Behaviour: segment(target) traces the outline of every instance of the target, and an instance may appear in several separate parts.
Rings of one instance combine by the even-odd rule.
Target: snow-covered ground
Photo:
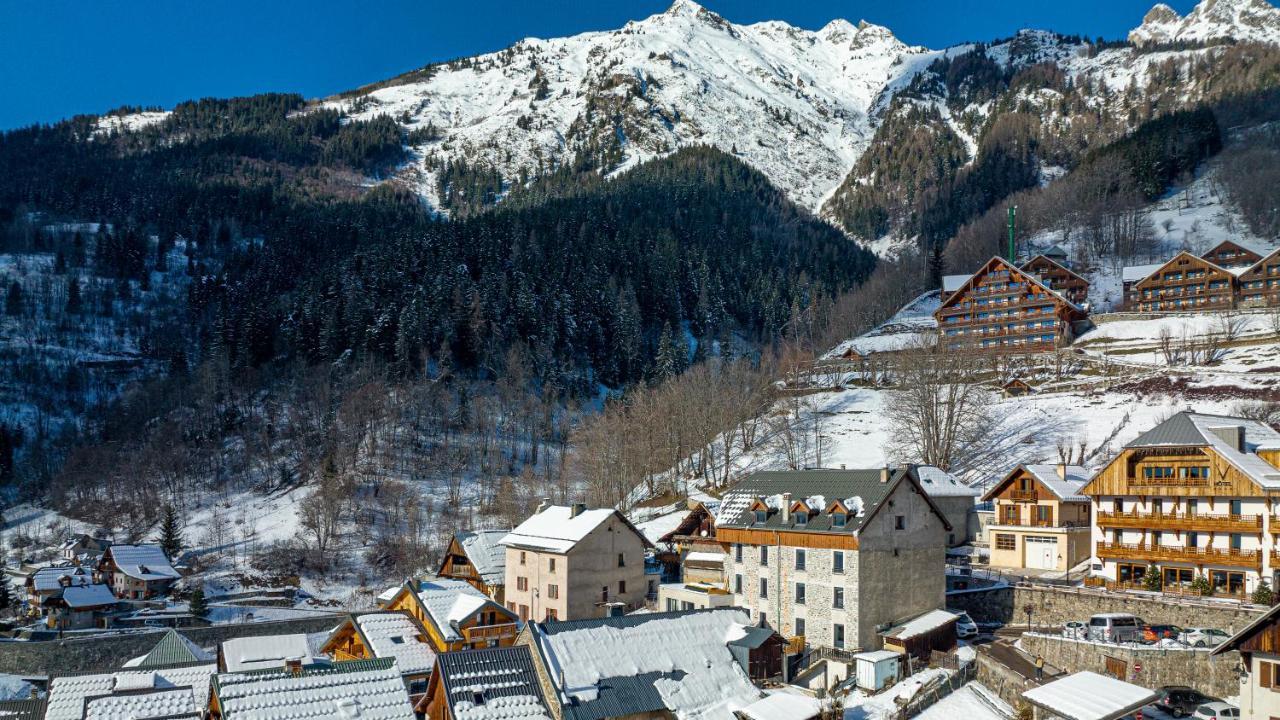
[[[920,296],[904,307],[888,320],[865,334],[841,343],[824,355],[822,359],[836,359],[851,353],[863,356],[879,352],[889,352],[932,345],[936,338],[937,322],[933,315],[941,305],[939,292],[931,291]]]
[[[1012,708],[984,686],[973,681],[926,709],[921,714],[916,716],[916,720],[1008,720],[1015,716]]]

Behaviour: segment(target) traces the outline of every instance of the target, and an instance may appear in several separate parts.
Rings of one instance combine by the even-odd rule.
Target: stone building
[[[1211,658],[1235,651],[1240,652],[1244,672],[1241,676],[1238,697],[1241,720],[1266,720],[1280,716],[1280,604],[1273,607],[1228,640],[1214,648],[1210,653]]]
[[[788,636],[802,637],[807,645],[850,650],[875,648],[876,629],[943,607],[945,590],[945,544],[952,525],[922,487],[915,467],[895,469],[782,471],[756,473],[730,490],[723,499],[716,534],[729,549],[728,572],[735,605],[748,608],[754,621],[766,623]]]
[[[642,607],[650,595],[657,596],[657,578],[650,580],[645,571],[645,553],[652,543],[620,513],[613,509],[587,509],[584,505],[550,506],[544,502],[535,513],[499,541],[506,549],[505,595],[507,608],[518,614],[521,620],[568,619],[591,618]]]

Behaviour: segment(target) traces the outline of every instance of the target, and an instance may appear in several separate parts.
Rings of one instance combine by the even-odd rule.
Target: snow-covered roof
[[[761,696],[731,653],[727,644],[745,635],[751,623],[744,611],[734,608],[708,610],[649,614],[547,623],[533,626],[535,644],[548,666],[548,673],[564,706],[567,720],[607,717],[668,710],[680,720],[730,720],[733,712],[755,703]]]
[[[815,698],[793,692],[775,692],[737,711],[751,720],[808,720],[821,714],[822,704]]]
[[[923,465],[916,468],[921,487],[932,497],[978,497],[982,493],[978,490],[960,481],[954,476],[941,469],[934,466]]]
[[[1280,489],[1280,471],[1257,454],[1259,450],[1280,449],[1280,434],[1267,425],[1247,418],[1184,412],[1180,412],[1140,436],[1125,447],[1132,448],[1172,446],[1209,446],[1218,454],[1263,488]],[[1238,428],[1243,432],[1245,448],[1241,450],[1229,443],[1215,431]]]
[[[42,592],[56,590],[61,587],[60,577],[68,577],[72,585],[87,585],[91,583],[91,578],[83,568],[66,565],[45,567],[37,570],[28,578],[36,592]]]
[[[298,634],[274,635],[240,637],[224,641],[221,645],[222,654],[227,670],[233,672],[253,670],[282,668],[288,659],[301,659],[305,665],[315,660],[309,644],[307,634]]]
[[[1154,701],[1158,695],[1149,689],[1086,670],[1023,692],[1023,697],[1029,702],[1068,720],[1115,720]]]
[[[500,647],[442,654],[439,659],[440,680],[455,720],[550,720],[551,714],[546,707],[529,646]]]
[[[404,585],[396,585],[387,588],[377,596],[377,600],[383,603],[387,603],[394,599],[403,586]]]
[[[148,687],[166,694],[176,688],[188,688],[187,692],[199,696],[201,704],[207,696],[211,677],[217,672],[217,665],[193,665],[135,671],[56,677],[51,681],[45,718],[49,720],[80,720],[84,716],[85,698],[111,695],[115,693],[129,693],[129,697],[145,697]],[[174,698],[168,697],[157,701],[157,707],[173,703]],[[138,718],[163,717],[162,713],[133,715]],[[105,703],[103,712],[114,706]]]
[[[86,702],[84,720],[139,720],[147,718],[199,717],[204,705],[204,696],[197,700],[193,688],[182,687],[139,694],[131,693],[94,698]]]
[[[112,545],[107,551],[119,571],[132,578],[147,581],[176,579],[181,576],[171,565],[169,559],[159,545],[149,544],[140,545]]]
[[[875,663],[882,662],[888,660],[895,660],[903,657],[903,654],[889,650],[878,650],[859,653],[852,656],[856,660],[864,660]]]
[[[511,531],[505,530],[477,530],[457,533],[455,537],[485,584],[489,586],[502,585],[505,579],[505,548],[500,541]]]
[[[725,556],[723,552],[690,551],[683,559],[687,562],[696,562],[723,563]]]
[[[147,653],[125,662],[123,667],[137,667],[142,668],[157,667],[182,663],[216,660],[216,654],[208,652],[174,629],[168,629],[160,641]]]
[[[959,616],[953,613],[943,610],[934,610],[923,614],[904,623],[892,627],[883,633],[883,637],[903,640],[922,635],[942,627],[948,623],[956,621]]]
[[[74,609],[96,607],[114,604],[118,601],[108,585],[101,584],[77,585],[64,588],[57,596],[70,608]]]
[[[1024,466],[1037,480],[1053,493],[1059,500],[1067,502],[1088,502],[1089,498],[1081,494],[1081,490],[1091,477],[1087,469],[1077,465],[1065,465],[1064,470],[1065,478],[1059,475],[1059,470],[1061,466],[1053,464],[1034,464]]]
[[[580,541],[604,522],[615,516],[616,511],[610,508],[588,509],[579,511],[575,516],[572,506],[549,506],[531,516],[502,538],[499,542],[504,546],[528,548],[559,553],[567,553]]]
[[[376,658],[394,657],[401,672],[407,674],[427,672],[433,667],[436,655],[431,645],[421,635],[420,629],[409,617],[401,613],[371,613],[355,617],[355,623],[370,646],[370,650]]]
[[[413,720],[415,716],[400,672],[392,658],[340,662],[330,665],[305,668],[296,673],[284,669],[220,674],[214,679],[214,692],[223,711],[223,720],[299,720],[317,718],[333,718],[341,720]]]
[[[453,579],[436,579],[419,583],[418,596],[431,621],[446,641],[458,640],[463,637],[457,625],[487,605],[496,605],[485,595],[465,581]]]
[[[915,298],[882,324],[859,336],[842,342],[824,355],[822,359],[836,359],[852,354],[863,356],[884,352],[892,352],[927,346],[936,338],[937,322],[934,314],[941,304],[939,292],[931,291]]]
[[[972,276],[971,272],[970,274],[962,274],[944,275],[942,278],[942,290],[945,292],[957,292]]]
[[[1126,283],[1139,281],[1149,276],[1165,265],[1165,263],[1150,264],[1131,266],[1127,266],[1122,269],[1122,282]]]

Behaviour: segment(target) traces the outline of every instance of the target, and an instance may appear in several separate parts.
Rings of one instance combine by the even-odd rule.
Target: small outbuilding
[[[1020,378],[1013,378],[1002,384],[1001,389],[1005,397],[1019,397],[1035,393],[1035,388],[1026,381]]]
[[[787,641],[771,627],[757,627],[746,628],[744,635],[727,643],[730,652],[753,682],[758,682],[781,675],[784,650]]]
[[[1034,707],[1034,720],[1119,720],[1155,701],[1158,694],[1147,688],[1086,670],[1026,691],[1021,696]]]
[[[901,661],[903,656],[899,653],[888,650],[881,650],[858,653],[854,655],[855,675],[858,688],[871,692],[877,692],[897,682],[900,673]]]
[[[956,623],[959,615],[943,610],[932,610],[908,621],[892,627],[881,634],[885,649],[914,657],[926,664],[934,651],[949,652],[956,647]]]

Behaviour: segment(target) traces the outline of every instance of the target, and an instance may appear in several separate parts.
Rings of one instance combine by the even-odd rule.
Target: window
[[[678,602],[674,599],[668,598],[666,602],[666,611],[671,612],[678,610]]]
[[[762,578],[759,583],[760,587],[759,597],[763,599],[768,597],[768,584],[767,579]]]
[[[845,629],[843,624],[833,624],[833,646],[839,649],[843,649],[845,644]]]
[[[805,634],[805,620],[802,618],[795,618],[795,635],[803,637]]]
[[[1274,691],[1280,691],[1280,663],[1257,660],[1258,671],[1257,671],[1260,687],[1270,689]]]
[[[529,618],[529,606],[521,604],[519,607],[519,616],[521,621],[527,621]]]
[[[905,516],[901,515],[895,515],[895,530],[905,530]]]
[[[831,516],[833,527],[845,527],[846,523],[847,515],[843,513],[835,513]]]
[[[795,570],[804,570],[806,566],[806,552],[802,549],[795,549]]]
[[[527,577],[518,576],[516,580],[517,590],[520,591],[528,591],[528,581]]]
[[[734,557],[735,561],[741,563],[743,560],[743,548],[742,544],[734,544]]]
[[[840,587],[835,587],[833,590],[833,608],[840,609],[844,608],[844,588]]]
[[[756,523],[763,523],[767,522],[768,513],[767,510],[755,510],[755,517]]]
[[[618,594],[622,595],[626,593],[626,584],[625,580],[620,580],[618,584]]]
[[[768,546],[761,546],[759,556],[759,564],[762,566],[768,566]]]
[[[832,564],[832,570],[834,574],[843,574],[844,570],[844,555],[843,551],[833,551]]]
[[[795,604],[800,605],[805,605],[806,589],[804,583],[795,583]]]
[[[1157,547],[1162,545],[1162,531],[1156,530],[1151,532],[1151,545]]]
[[[694,604],[689,601],[682,601],[681,605],[681,609],[685,611],[689,611],[695,609]]]
[[[743,579],[741,574],[734,574],[734,592],[737,594],[741,594],[743,591]]]
[[[602,586],[601,595],[601,602],[608,602],[608,586]]]
[[[618,553],[617,558],[617,567],[625,567],[625,555],[622,553]]]
[[[547,608],[545,612],[546,620],[557,620],[558,618],[557,610],[553,608]]]
[[[995,541],[996,549],[1001,550],[1016,550],[1016,538],[1014,534],[1000,533],[995,534]]]
[[[526,565],[526,553],[522,550],[519,554],[519,565]]]
[[[559,599],[559,594],[558,585],[554,584],[549,584],[547,587],[547,594],[548,598],[553,599]]]
[[[554,573],[556,570],[556,558],[549,558],[549,572]]]

